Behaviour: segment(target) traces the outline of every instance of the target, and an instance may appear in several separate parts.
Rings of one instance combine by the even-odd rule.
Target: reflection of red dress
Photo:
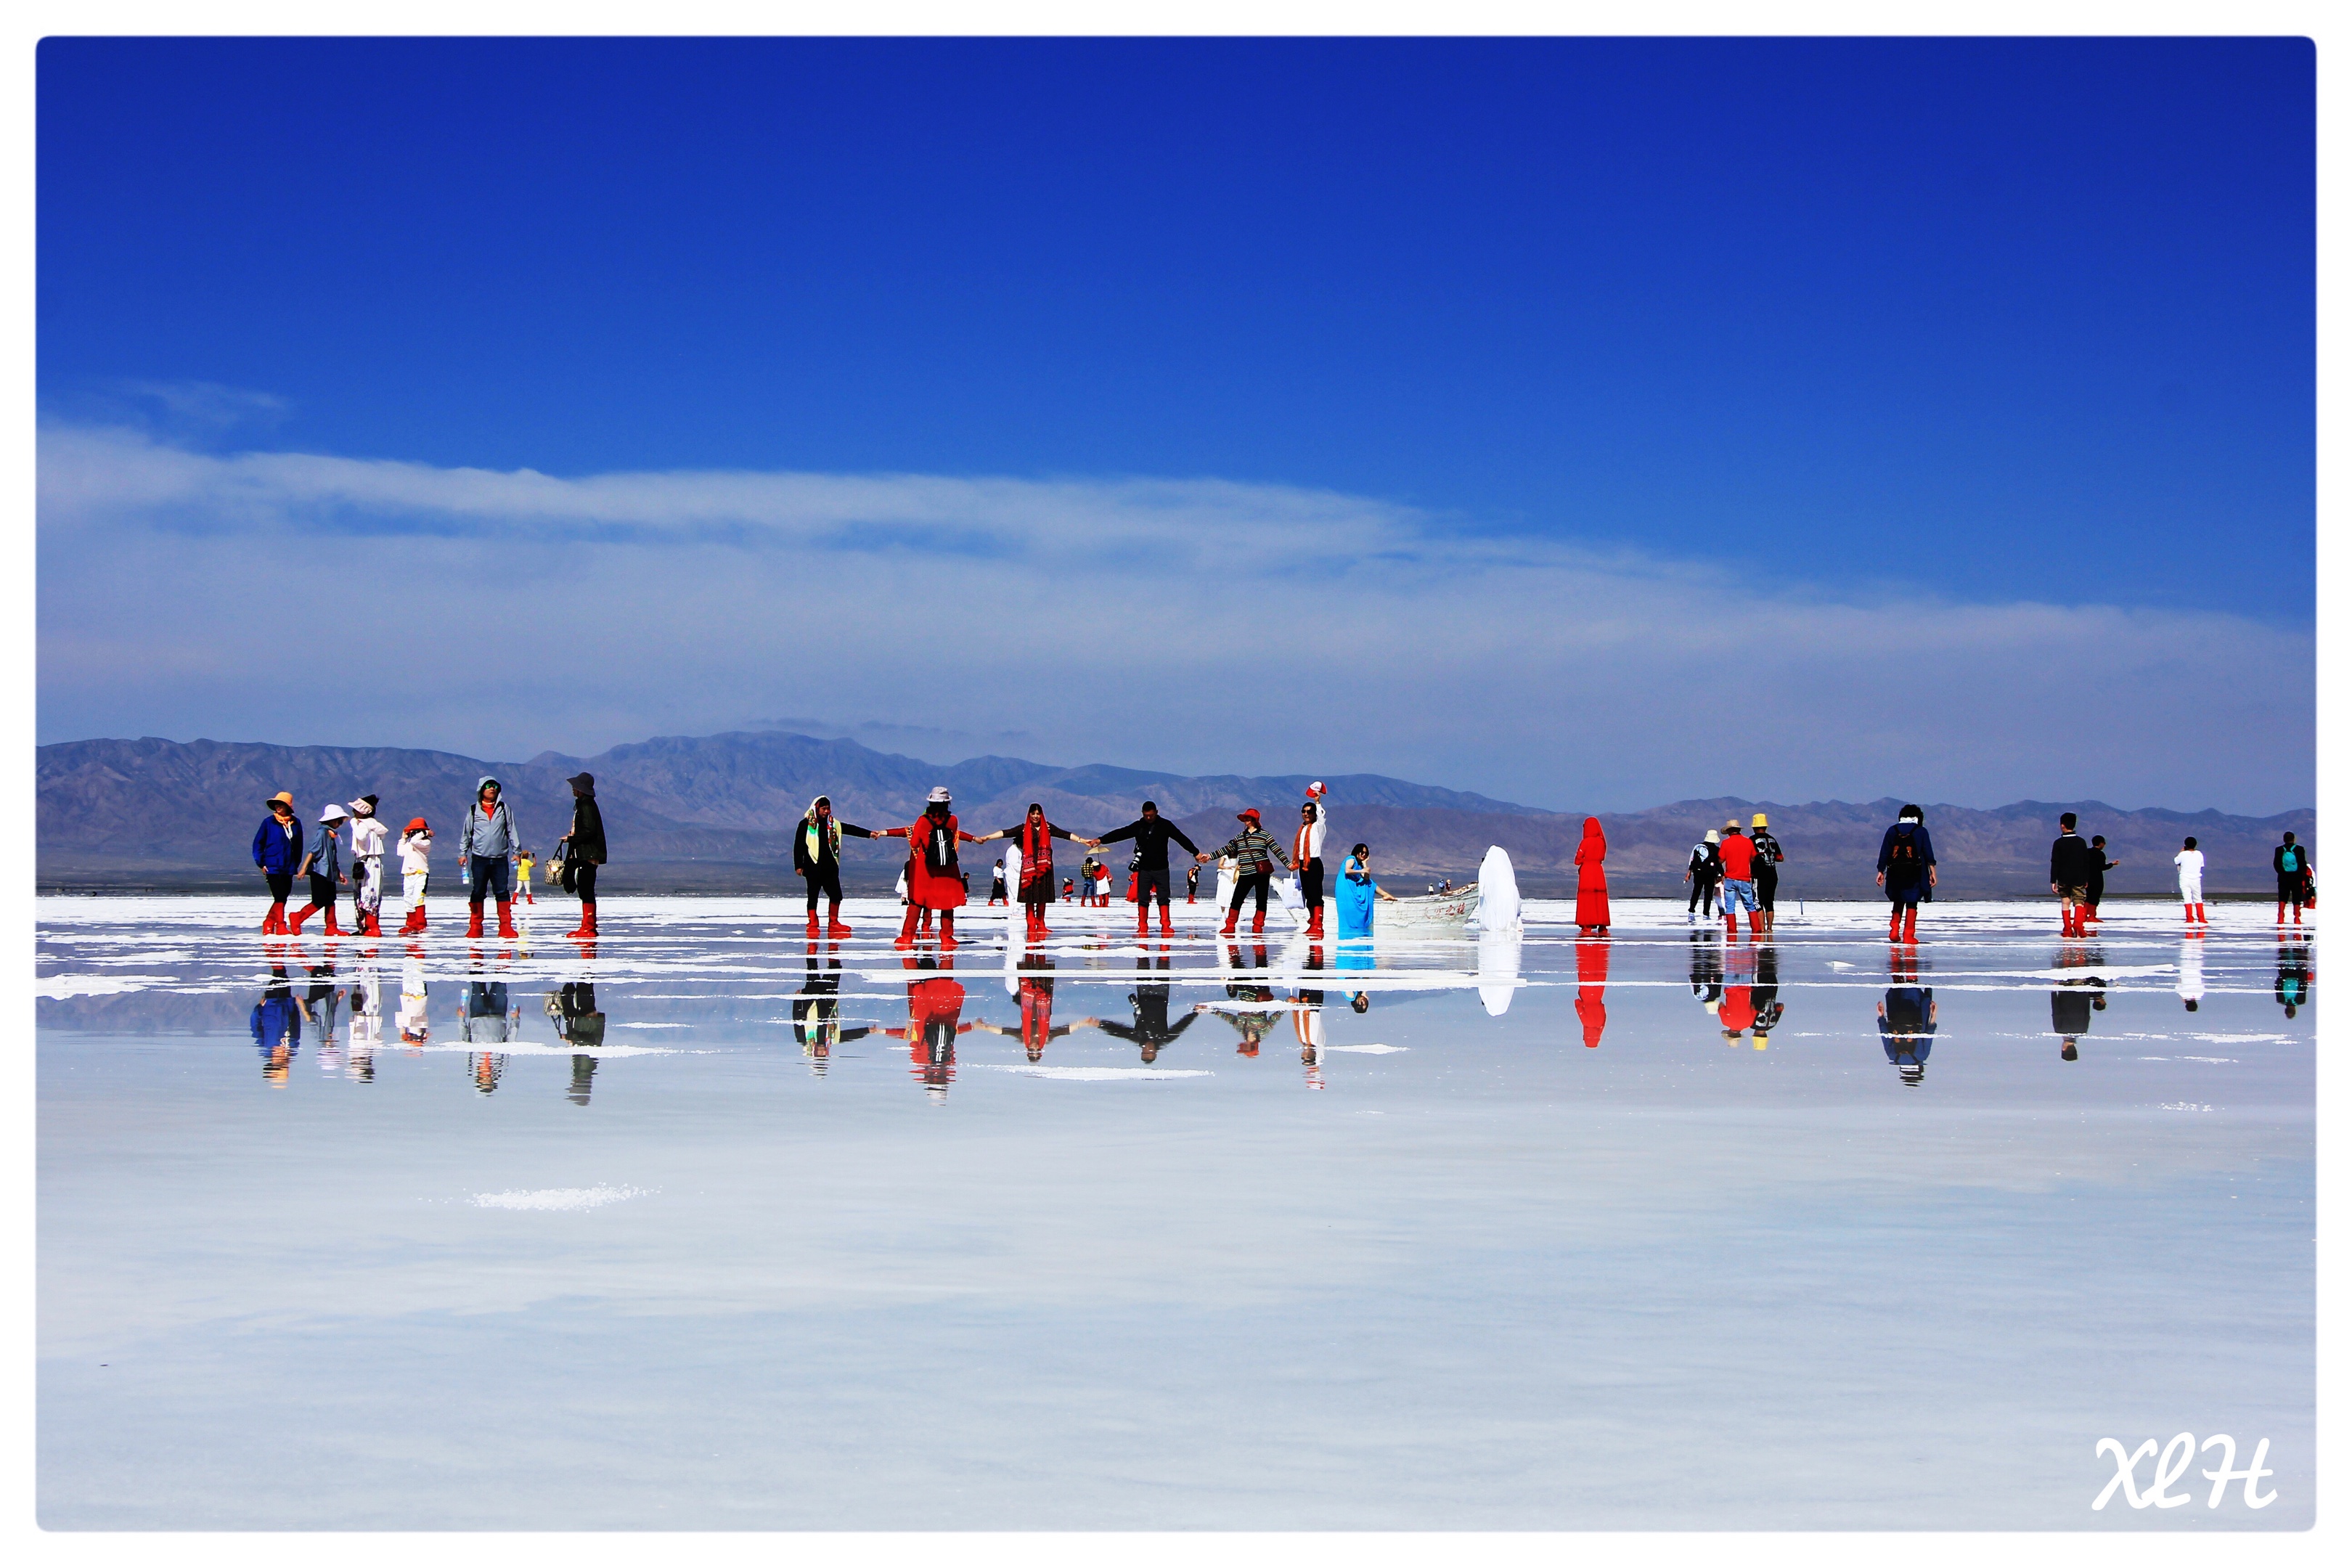
[[[1575,923],[1581,928],[1606,928],[1611,922],[1605,869],[1606,841],[1597,818],[1588,817],[1585,821],[1582,839],[1573,859],[1579,869]]]
[[[909,1043],[912,1073],[925,1087],[943,1093],[955,1076],[955,1037],[973,1026],[959,1020],[965,995],[964,987],[950,975],[939,974],[908,983],[909,1022],[906,1029],[886,1031]],[[915,961],[908,960],[908,967],[917,967]]]
[[[1583,1029],[1583,1044],[1588,1047],[1598,1047],[1606,1026],[1605,988],[1609,971],[1610,945],[1606,941],[1587,939],[1576,942],[1577,977],[1580,984],[1574,1007]]]

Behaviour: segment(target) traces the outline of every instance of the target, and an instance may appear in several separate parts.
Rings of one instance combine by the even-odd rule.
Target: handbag
[[[574,858],[572,845],[568,837],[558,841],[549,854],[545,868],[551,882],[567,893],[574,891]]]

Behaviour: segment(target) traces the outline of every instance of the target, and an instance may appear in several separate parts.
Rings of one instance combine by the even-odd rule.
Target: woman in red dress
[[[1611,921],[1604,864],[1607,846],[1599,819],[1589,816],[1584,821],[1582,840],[1574,857],[1578,876],[1575,921],[1580,932],[1588,930],[1605,935]]]
[[[907,869],[908,906],[896,947],[913,947],[918,919],[927,910],[938,911],[940,949],[950,950],[958,946],[953,929],[953,911],[967,900],[956,856],[958,843],[980,843],[978,837],[960,830],[948,789],[940,785],[929,791],[925,814],[907,827],[893,827],[874,836],[877,837],[898,837],[910,840]]]

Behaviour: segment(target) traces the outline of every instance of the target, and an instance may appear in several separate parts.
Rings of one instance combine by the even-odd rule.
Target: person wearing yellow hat
[[[304,833],[296,815],[291,792],[280,791],[266,802],[270,815],[263,821],[253,838],[252,854],[255,864],[262,870],[272,900],[262,927],[263,934],[287,934],[286,906],[297,870],[304,859]]]
[[[1781,844],[1769,830],[1767,813],[1759,810],[1753,816],[1749,837],[1754,850],[1753,870],[1758,910],[1763,929],[1768,933],[1773,930],[1779,867],[1785,858]]]

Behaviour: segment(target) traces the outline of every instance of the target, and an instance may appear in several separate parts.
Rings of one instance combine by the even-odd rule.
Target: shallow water
[[[1566,904],[1531,902],[1523,940],[1438,937],[1312,951],[1276,913],[1264,951],[1207,941],[1208,905],[1179,910],[1180,941],[1137,948],[1129,907],[1055,914],[1056,937],[1022,966],[999,912],[967,910],[955,953],[894,952],[895,904],[853,903],[854,938],[810,948],[794,906],[751,900],[608,900],[593,951],[561,939],[575,907],[540,903],[516,942],[466,943],[451,904],[419,942],[261,939],[257,900],[47,900],[39,902],[39,1517],[48,1528],[2304,1528],[2314,1517],[2314,936],[2277,937],[2267,910],[2217,906],[2210,935],[2183,937],[2175,905],[2118,904],[2097,939],[2063,943],[2042,905],[1929,905],[1917,949],[1889,949],[1880,906],[1812,904],[1762,943],[1685,925],[1680,905],[1621,901],[1612,941],[1576,941]],[[2268,1447],[2254,1510],[2236,1481],[2209,1508],[2218,1444],[2168,1489],[2185,1506],[2091,1506],[2126,1451],[2183,1433]],[[2135,1467],[2132,1495],[2157,1489],[2155,1455]]]

